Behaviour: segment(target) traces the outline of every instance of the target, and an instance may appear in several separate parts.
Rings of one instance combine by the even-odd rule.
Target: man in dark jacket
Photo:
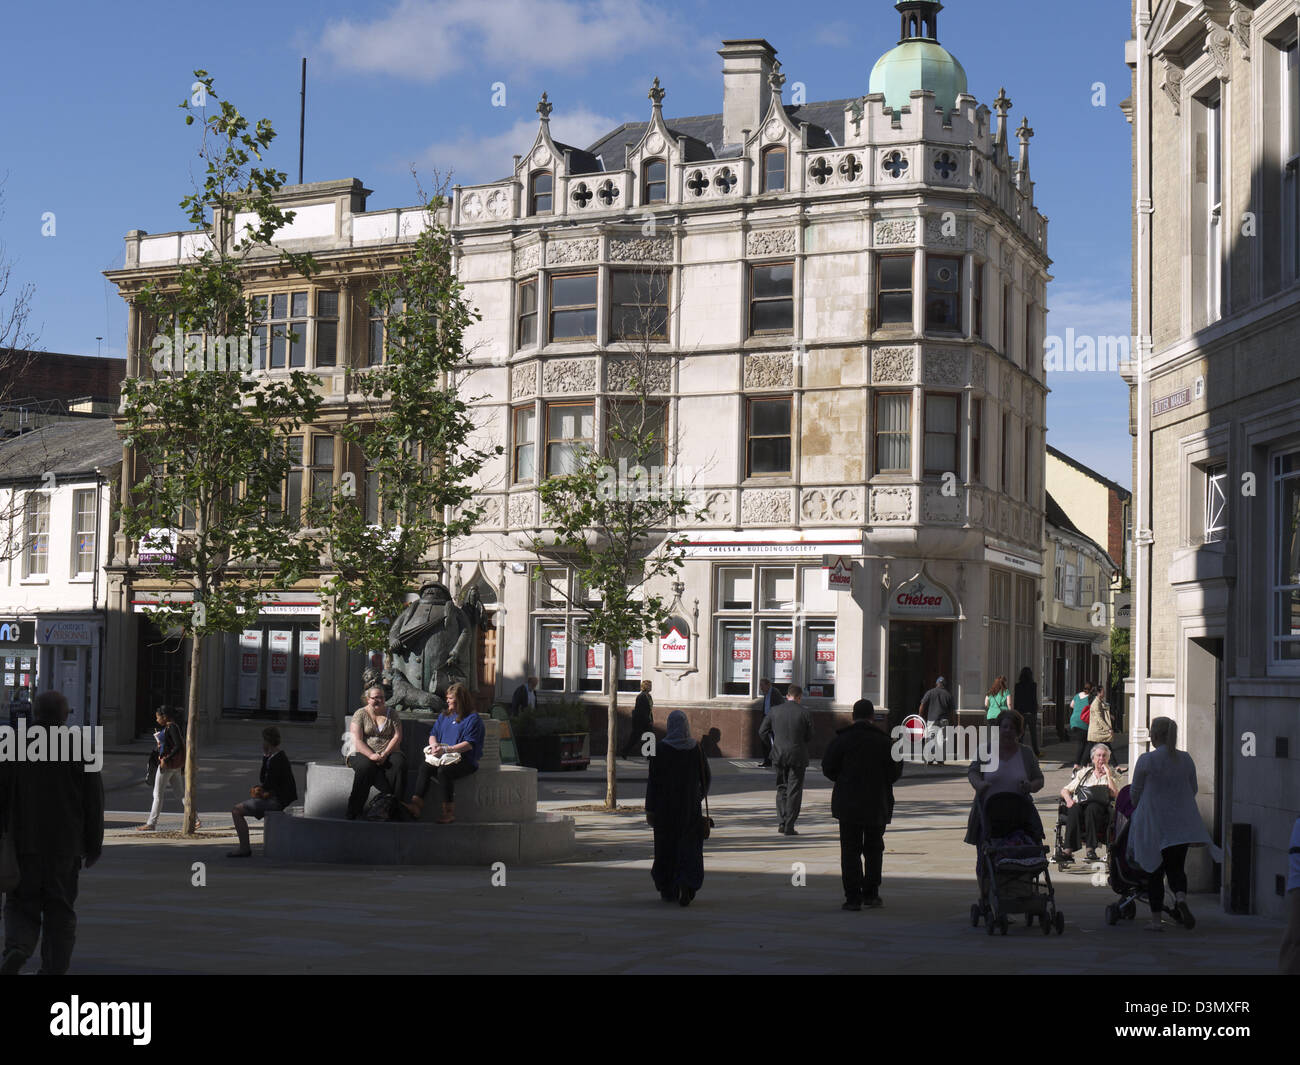
[[[0,974],[17,974],[41,943],[42,974],[64,974],[69,966],[75,940],[78,874],[82,864],[93,866],[103,849],[104,797],[101,775],[65,751],[63,760],[0,762],[0,820],[14,835],[21,876],[17,889],[7,895],[4,908],[5,945]],[[34,726],[52,729],[65,723],[70,712],[66,698],[60,692],[46,691],[37,696],[33,709]]]
[[[801,702],[802,691],[796,684],[788,688],[788,700],[774,705],[760,727],[760,738],[771,740],[772,756],[777,772],[776,802],[780,834],[796,835],[795,824],[801,808],[803,784],[809,760],[808,744],[814,732],[810,714]]]
[[[872,724],[874,708],[870,701],[863,699],[854,704],[851,725],[839,731],[825,751],[822,761],[823,774],[833,781],[832,814],[839,821],[842,879],[846,899],[842,909],[861,910],[863,905],[873,908],[883,905],[879,895],[886,824],[892,819],[893,801],[892,784],[901,776],[902,764],[892,758],[890,739]]]
[[[540,680],[535,676],[529,676],[524,684],[520,685],[513,694],[509,714],[513,716],[527,710],[536,708],[536,691]]]
[[[761,712],[764,720],[770,713],[771,707],[783,703],[785,698],[779,689],[775,688],[769,678],[763,678],[760,682],[760,697],[754,705],[754,709]],[[762,737],[760,721],[760,739],[765,745],[764,759],[758,765],[763,768],[768,768],[772,767],[770,740]]]

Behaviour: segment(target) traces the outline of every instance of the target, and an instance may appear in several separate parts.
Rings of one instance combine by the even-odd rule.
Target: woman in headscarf
[[[655,751],[649,760],[649,773],[646,796],[646,817],[654,832],[654,860],[651,872],[656,887],[665,901],[678,901],[681,906],[688,906],[703,883],[703,840],[701,803],[709,788],[712,776],[700,746],[690,735],[685,712],[674,710],[668,715],[666,736],[655,745]]]

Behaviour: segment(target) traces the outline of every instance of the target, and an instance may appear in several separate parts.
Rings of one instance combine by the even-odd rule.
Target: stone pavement
[[[771,774],[749,762],[716,760],[712,809],[718,828],[706,847],[706,882],[688,909],[660,902],[650,880],[651,834],[639,813],[572,812],[578,823],[579,856],[559,865],[505,868],[505,885],[492,886],[492,869],[275,865],[260,857],[231,861],[228,805],[200,808],[207,830],[195,841],[152,837],[131,831],[139,812],[113,813],[103,860],[83,874],[75,971],[85,973],[715,972],[1042,973],[1273,973],[1281,924],[1261,918],[1223,915],[1212,896],[1192,896],[1198,927],[1190,934],[1171,924],[1162,935],[1145,931],[1140,920],[1107,927],[1103,915],[1111,889],[1091,884],[1091,869],[1053,875],[1058,905],[1068,919],[1064,936],[1046,936],[1020,922],[1003,938],[970,926],[969,907],[976,897],[972,849],[961,842],[971,793],[962,767],[908,767],[897,789],[896,818],[886,838],[884,909],[857,913],[841,911],[836,825],[829,815],[830,784],[811,766],[798,837],[776,835]],[[541,808],[554,811],[597,802],[603,797],[603,765],[597,760],[588,772],[543,775]],[[1040,808],[1046,825],[1055,823],[1056,794],[1069,772],[1055,768],[1070,748],[1051,748]],[[639,806],[644,795],[645,763],[620,761],[621,801]],[[207,885],[193,887],[195,863],[202,863]],[[180,821],[173,813],[159,823],[164,830]],[[799,862],[807,873],[802,886],[795,886]]]

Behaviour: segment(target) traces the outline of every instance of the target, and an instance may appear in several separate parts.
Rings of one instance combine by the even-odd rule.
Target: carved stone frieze
[[[754,489],[741,492],[741,520],[743,524],[790,524],[792,519],[791,491],[783,489]]]
[[[649,393],[668,393],[671,387],[671,363],[667,358],[643,358],[639,356],[611,356],[606,359],[606,388],[612,392],[645,391]]]
[[[597,387],[596,359],[563,359],[546,362],[543,366],[543,390],[545,394],[595,392]]]
[[[800,515],[805,522],[818,523],[848,522],[855,523],[862,521],[862,498],[860,489],[853,487],[823,487],[803,490],[800,505]]]
[[[540,261],[540,243],[535,243],[515,250],[514,257],[513,269],[516,274],[532,271],[538,268]]]
[[[976,251],[983,253],[987,251],[988,232],[985,228],[976,226],[974,230],[974,247]]]
[[[897,245],[916,242],[916,218],[877,219],[874,224],[874,241],[876,245]]]
[[[711,489],[692,491],[689,497],[694,508],[700,512],[699,523],[711,525],[734,525],[733,517],[734,505],[732,492],[727,490]]]
[[[609,260],[621,262],[649,262],[664,263],[671,262],[673,256],[672,241],[666,238],[626,238],[611,240],[609,246]]]
[[[593,262],[597,259],[599,249],[599,239],[595,237],[553,242],[547,248],[547,266]]]
[[[482,198],[478,192],[470,192],[463,195],[460,212],[461,218],[470,223],[480,221],[485,212]]]
[[[504,189],[496,188],[489,193],[485,202],[487,213],[496,219],[505,218],[510,212],[511,205],[509,196]]]
[[[494,496],[478,496],[472,497],[466,510],[473,510],[481,508],[481,514],[475,524],[475,528],[492,529],[501,528],[501,497]]]
[[[889,522],[907,522],[912,520],[913,514],[912,490],[908,487],[871,488],[870,509],[870,523]]]
[[[794,383],[793,354],[784,352],[767,352],[746,355],[744,359],[744,388],[749,389],[776,388],[791,387]]]
[[[928,216],[925,221],[925,244],[932,246],[957,247],[964,248],[966,243],[966,222],[951,215],[941,215]]]
[[[536,522],[536,503],[535,494],[530,492],[512,494],[509,498],[508,511],[509,526],[515,528],[525,528],[534,526]]]
[[[795,253],[797,245],[795,229],[768,229],[752,231],[747,234],[746,251],[747,256],[759,256]]]
[[[515,366],[511,372],[511,396],[512,400],[531,398],[537,394],[537,364],[532,361]]]
[[[910,348],[881,348],[872,352],[871,377],[872,384],[901,382],[912,383],[915,373],[915,351]]]
[[[984,354],[976,351],[971,351],[971,384],[982,390],[986,388],[986,359]]]
[[[945,495],[942,487],[926,486],[923,493],[922,504],[922,521],[927,523],[934,522],[960,522],[962,518],[962,497],[965,488],[957,484],[955,495]]]
[[[924,357],[925,383],[929,385],[954,386],[964,386],[966,381],[964,352],[940,350],[927,350]]]

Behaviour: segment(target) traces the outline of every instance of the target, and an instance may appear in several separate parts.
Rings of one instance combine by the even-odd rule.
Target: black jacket
[[[513,694],[509,712],[512,716],[522,712],[528,708],[528,699],[529,689],[526,682],[518,687]],[[534,691],[534,703],[536,694]]]
[[[806,767],[809,763],[808,743],[813,737],[813,723],[809,712],[802,704],[784,701],[778,706],[775,701],[768,716],[763,719],[759,732],[761,739],[771,738],[773,759],[779,765],[795,767]]]
[[[271,792],[282,808],[287,808],[298,799],[298,792],[289,757],[284,751],[280,750],[270,757],[264,757],[259,779],[262,787]]]
[[[892,818],[894,800],[892,785],[901,775],[902,763],[891,756],[891,744],[888,736],[866,721],[859,721],[838,731],[823,755],[822,770],[825,776],[835,782],[832,797],[832,815],[841,821],[860,824],[888,824]]]
[[[83,762],[69,760],[44,762],[0,762],[0,825],[13,832],[18,855],[40,855],[61,858],[99,858],[103,843],[105,801],[101,773],[90,771]]]

